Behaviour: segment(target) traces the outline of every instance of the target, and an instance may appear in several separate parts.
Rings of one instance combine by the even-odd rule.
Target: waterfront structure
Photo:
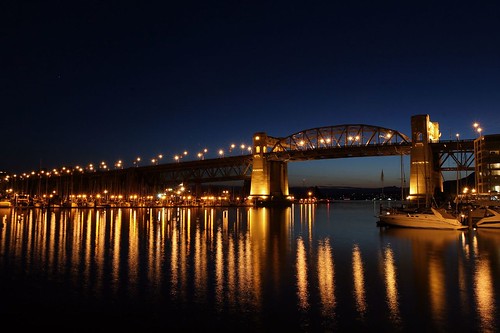
[[[440,137],[439,123],[430,121],[429,115],[416,115],[411,118],[412,142],[410,158],[410,187],[409,200],[419,203],[421,202],[428,206],[434,193],[438,192],[442,192],[442,185],[443,183],[439,168],[437,168],[439,161],[436,159],[432,149],[431,143],[438,142]]]
[[[270,202],[279,203],[291,203],[289,195],[288,170],[286,161],[269,159],[267,152],[268,146],[274,146],[278,139],[268,137],[265,132],[255,133],[253,140],[253,161],[251,177],[251,184],[250,193],[248,200],[253,204],[258,205]]]
[[[482,135],[474,140],[475,170],[475,174],[476,190],[479,195],[484,194],[498,194],[500,191],[500,134],[496,134],[494,135]]]

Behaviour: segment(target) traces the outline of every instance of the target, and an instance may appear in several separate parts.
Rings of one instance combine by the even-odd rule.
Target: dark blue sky
[[[213,1],[4,1],[0,6],[1,45],[0,60],[0,93],[2,144],[0,169],[13,172],[26,172],[43,167],[47,168],[122,160],[129,166],[137,156],[146,162],[163,153],[165,162],[187,149],[189,159],[206,146],[215,158],[217,149],[228,149],[231,144],[249,144],[254,133],[263,131],[272,136],[286,136],[308,128],[355,123],[392,128],[410,135],[410,118],[416,114],[427,114],[440,125],[443,139],[454,138],[457,132],[464,138],[474,138],[472,123],[479,120],[485,134],[500,134],[500,3],[495,1],[458,2],[454,1]],[[386,157],[289,163],[290,184],[380,186],[380,172],[384,169],[385,185],[400,185],[399,158]]]

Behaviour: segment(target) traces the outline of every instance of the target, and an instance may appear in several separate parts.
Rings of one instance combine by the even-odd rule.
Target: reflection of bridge
[[[309,129],[281,138],[270,137],[265,133],[256,133],[253,138],[253,154],[192,161],[181,162],[114,170],[89,172],[73,170],[49,176],[39,174],[21,184],[23,191],[32,194],[51,193],[54,188],[62,198],[72,194],[84,193],[91,194],[106,192],[125,195],[152,195],[163,191],[180,183],[195,185],[196,189],[201,188],[201,184],[231,181],[244,181],[247,196],[254,202],[284,202],[289,195],[287,167],[288,162],[310,160],[373,156],[411,155],[410,196],[415,199],[427,200],[438,191],[442,190],[442,171],[463,170],[474,170],[474,140],[439,141],[439,131],[437,123],[430,122],[428,115],[412,116],[412,138],[392,129],[360,124],[350,124]],[[453,168],[443,166],[450,158],[457,166]]]

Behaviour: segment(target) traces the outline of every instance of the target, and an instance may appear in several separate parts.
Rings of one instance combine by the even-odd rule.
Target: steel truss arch
[[[289,151],[301,151],[315,149],[320,149],[343,148],[358,146],[375,146],[398,145],[402,144],[406,145],[411,143],[411,139],[407,136],[399,131],[387,128],[362,124],[346,124],[340,125],[314,128],[303,130],[282,138],[272,138],[269,140],[270,152],[275,153]]]

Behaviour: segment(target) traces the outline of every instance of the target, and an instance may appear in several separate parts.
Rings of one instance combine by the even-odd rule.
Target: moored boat
[[[387,211],[379,215],[379,219],[380,225],[399,227],[412,228],[437,229],[464,229],[469,227],[463,224],[459,218],[452,215],[444,210],[431,207],[430,212],[419,212]]]
[[[7,208],[12,207],[12,204],[10,200],[0,200],[0,208]]]
[[[485,216],[479,219],[474,225],[478,228],[500,228],[500,213],[497,211],[491,208],[486,208],[485,211]]]

